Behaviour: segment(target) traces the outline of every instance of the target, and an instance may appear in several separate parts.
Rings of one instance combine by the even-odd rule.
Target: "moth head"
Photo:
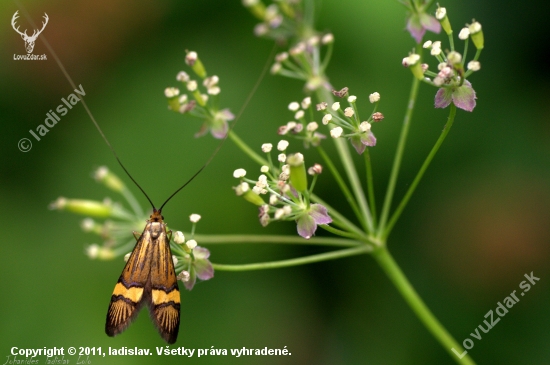
[[[164,218],[161,213],[161,210],[158,210],[154,209],[152,214],[150,216],[150,221],[155,222],[161,222],[165,219]]]

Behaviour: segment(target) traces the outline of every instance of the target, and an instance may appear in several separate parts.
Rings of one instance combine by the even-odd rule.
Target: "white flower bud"
[[[186,63],[190,66],[193,66],[198,58],[198,54],[194,51],[191,51],[187,53],[185,59]]]
[[[312,132],[318,129],[318,123],[317,123],[313,121],[313,122],[308,123],[306,129],[308,130],[306,131]]]
[[[99,253],[99,246],[96,244],[91,244],[93,245],[90,245],[86,248],[86,252],[87,256],[91,259],[96,259]]]
[[[235,188],[235,192],[237,196],[240,196],[250,190],[250,187],[248,183],[247,182],[243,182],[236,187]]]
[[[272,194],[271,196],[270,194],[269,203],[272,205],[274,205],[278,203],[278,196],[274,194]]]
[[[344,114],[345,116],[350,118],[351,117],[354,115],[354,111],[353,108],[349,107],[348,107],[344,110]]]
[[[278,155],[278,161],[284,163],[286,160],[286,154],[282,153]]]
[[[342,135],[343,131],[344,130],[340,127],[336,127],[332,129],[331,129],[330,133],[333,138],[338,138]]]
[[[177,75],[176,77],[177,81],[184,82],[186,82],[190,80],[190,78],[188,74],[184,71],[180,71]]]
[[[240,169],[236,169],[233,173],[233,177],[237,178],[241,178],[245,176],[246,174],[246,170],[242,168],[238,168]]]
[[[300,104],[297,102],[292,102],[288,105],[288,109],[291,111],[296,111],[300,108]]]
[[[281,140],[278,142],[277,149],[280,151],[285,151],[289,144],[289,142],[285,140]]]
[[[359,128],[361,131],[362,132],[366,132],[370,130],[371,128],[371,124],[369,122],[365,121],[360,124]]]
[[[268,33],[269,31],[269,27],[267,24],[263,23],[258,23],[254,28],[254,34],[259,37],[260,36],[262,36]]]
[[[202,217],[198,214],[191,214],[189,218],[192,223],[197,223],[201,218]]]
[[[180,280],[185,283],[186,282],[188,282],[190,278],[190,275],[188,271],[184,270],[177,275],[177,279]]]
[[[482,28],[480,23],[479,22],[475,22],[469,25],[469,30],[470,34],[475,34],[481,31]]]
[[[272,149],[273,145],[270,143],[264,143],[266,144],[262,144],[261,148],[264,153],[269,153]]]
[[[258,179],[257,183],[255,184],[258,186],[264,187],[267,186],[267,176],[263,174],[261,174]]]
[[[450,63],[454,65],[461,63],[462,59],[462,58],[461,54],[455,51],[451,51],[447,56],[447,58]]]
[[[438,9],[436,11],[435,16],[437,20],[441,20],[445,18],[446,14],[446,8],[442,7],[438,7]]]
[[[290,168],[289,164],[284,164],[281,168],[282,173],[283,173],[287,175],[291,174],[290,173]]]
[[[183,233],[180,231],[176,231],[173,238],[175,243],[179,244],[183,244],[185,242],[185,238]]]
[[[175,97],[175,96],[179,95],[180,91],[178,88],[171,87],[167,87],[164,92],[166,97],[169,98]]]
[[[322,119],[322,123],[325,125],[327,125],[332,119],[332,115],[330,114],[326,114]]]
[[[262,173],[266,173],[269,172],[269,166],[265,165],[261,166],[260,170]]]
[[[278,74],[282,67],[283,66],[279,63],[277,62],[273,64],[270,70],[270,73],[273,74]]]
[[[443,85],[443,84],[445,80],[445,79],[440,76],[436,76],[433,81],[433,82],[435,86],[439,86]]]
[[[188,90],[188,91],[192,92],[196,90],[198,86],[196,80],[191,80],[187,82],[186,86]]]
[[[459,39],[464,40],[468,39],[469,35],[470,37],[470,32],[468,28],[467,27],[463,27],[465,28],[462,28],[458,35]]]
[[[94,220],[90,218],[85,218],[81,223],[81,227],[85,232],[89,232],[94,228],[95,224]]]
[[[302,110],[300,110],[296,112],[294,118],[296,119],[300,119],[304,117],[304,111]]]
[[[280,63],[285,61],[287,60],[289,55],[288,54],[287,52],[284,52],[277,54],[275,57],[276,62]]]
[[[340,109],[340,103],[338,102],[334,102],[336,103],[333,103],[331,107],[332,109],[332,110],[336,111]]]
[[[280,208],[276,210],[274,214],[274,219],[279,219],[283,217],[285,212],[284,211],[282,208]]]
[[[377,92],[375,92],[369,95],[369,101],[372,103],[378,102],[380,99],[380,94]]]
[[[468,70],[477,71],[481,70],[480,69],[480,63],[477,61],[470,61],[467,65]]]
[[[302,109],[306,109],[310,107],[311,103],[311,97],[306,97],[306,99],[305,97],[301,103],[301,105]]]
[[[218,95],[221,91],[220,87],[216,86],[214,86],[207,89],[207,93],[211,95]]]
[[[432,43],[433,42],[429,40],[427,41],[423,44],[423,48],[426,49],[431,47]]]
[[[186,242],[186,246],[190,249],[194,249],[197,245],[197,244],[196,240],[191,239]]]
[[[334,42],[334,37],[332,33],[328,33],[323,36],[321,41],[323,45],[324,44],[328,44]]]
[[[351,103],[355,103],[357,98],[356,96],[352,95],[350,95],[347,99],[348,102]]]
[[[131,252],[130,252],[126,254],[125,253],[124,260],[126,263],[129,259],[131,255]]]
[[[187,103],[188,99],[188,95],[186,94],[182,94],[179,98],[178,100],[180,104],[184,104]]]

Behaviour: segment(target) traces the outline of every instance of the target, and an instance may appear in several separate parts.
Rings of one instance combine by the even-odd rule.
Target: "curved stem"
[[[441,134],[421,167],[412,183],[390,219],[385,230],[384,231],[381,236],[382,239],[386,239],[390,233],[392,229],[411,197],[432,160],[451,129],[456,115],[456,106],[451,102],[449,116],[447,121]]]
[[[459,354],[463,354],[464,350],[460,344],[452,337],[432,313],[420,297],[392,257],[386,246],[383,246],[372,252],[373,256],[418,318],[457,363],[462,364],[475,365],[474,361],[466,354],[460,359]],[[453,353],[454,348],[457,353]]]
[[[420,81],[413,77],[413,81],[410,92],[409,100],[400,135],[389,181],[383,205],[378,228],[378,234],[380,237],[384,230],[388,217],[393,197],[405,146],[412,116],[418,92]]]
[[[364,233],[360,228],[355,225],[345,217],[323,200],[316,195],[311,193],[312,202],[313,201],[322,205],[327,209],[330,215],[333,219],[337,220],[346,228],[350,231],[356,232],[359,235],[363,235]]]
[[[237,265],[211,264],[215,270],[226,271],[243,271],[278,268],[288,267],[324,261],[362,254],[372,252],[372,247],[365,245],[355,247],[314,255],[293,259],[260,263]]]
[[[323,229],[336,235],[339,236],[357,240],[361,239],[361,236],[356,235],[356,234],[345,231],[340,230],[333,227],[327,224],[322,224],[324,225],[319,225],[318,227]]]

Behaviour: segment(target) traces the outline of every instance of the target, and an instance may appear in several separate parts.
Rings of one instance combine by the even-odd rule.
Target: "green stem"
[[[333,227],[327,224],[322,224],[324,225],[319,225],[318,227],[323,229],[334,234],[338,236],[345,237],[350,238],[348,239],[360,240],[362,236],[359,236],[354,233],[352,233],[345,231],[340,230]]]
[[[366,147],[364,153],[363,153],[365,161],[366,167],[366,177],[367,183],[368,199],[370,203],[371,213],[374,225],[376,225],[376,209],[374,189],[371,158],[370,157],[369,147]]]
[[[353,247],[362,244],[360,241],[341,238],[317,237],[312,237],[311,239],[307,240],[299,236],[269,235],[242,235],[236,234],[234,235],[195,235],[195,239],[202,244],[236,244],[251,243],[264,244],[268,243],[277,244],[294,244],[317,245],[348,247]]]
[[[268,161],[252,150],[245,142],[241,140],[233,130],[229,130],[228,137],[247,155],[252,159],[261,165],[269,165]]]
[[[311,194],[312,201],[313,201],[322,205],[328,210],[329,214],[332,218],[337,220],[341,222],[348,231],[352,231],[357,233],[359,235],[364,235],[364,232],[360,228],[355,225],[344,216],[315,194]]]
[[[451,102],[449,117],[440,136],[422,165],[415,178],[387,224],[386,228],[381,236],[382,239],[386,239],[391,231],[411,197],[424,174],[450,130],[454,121],[456,113],[456,106]]]
[[[413,77],[413,81],[410,92],[408,104],[403,123],[400,135],[389,181],[383,205],[378,228],[378,235],[380,236],[384,230],[388,217],[393,197],[405,146],[412,116],[418,92],[420,81]]]
[[[226,271],[244,271],[266,269],[281,268],[295,266],[312,263],[319,262],[351,256],[368,253],[372,252],[372,247],[365,245],[355,247],[314,255],[293,259],[260,263],[237,265],[211,264],[215,270]]]
[[[336,180],[345,197],[347,201],[350,205],[356,216],[362,224],[364,224],[364,220],[351,192],[347,186],[339,172],[328,155],[321,146],[318,146],[317,149],[319,153],[327,165],[327,166]]]
[[[373,256],[413,311],[424,325],[456,362],[463,365],[466,364],[475,365],[474,361],[466,354],[461,360],[452,350],[453,348],[459,355],[464,352],[462,347],[447,331],[432,313],[422,300],[401,270],[385,246],[384,246],[372,252]]]

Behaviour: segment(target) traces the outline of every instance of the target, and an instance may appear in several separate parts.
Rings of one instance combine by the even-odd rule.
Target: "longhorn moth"
[[[144,190],[131,175],[124,166],[95,119],[83,98],[79,96],[88,115],[123,170],[130,179],[144,195],[152,207],[153,211],[141,235],[134,233],[137,242],[114,288],[110,301],[106,317],[105,332],[110,336],[115,336],[124,331],[137,316],[140,310],[144,305],[148,307],[153,321],[161,336],[167,343],[172,344],[177,340],[180,321],[180,294],[170,247],[172,232],[166,230],[166,224],[162,215],[162,210],[166,203],[188,184],[208,166],[220,149],[245,109],[266,73],[276,48],[274,47],[258,79],[226,133],[224,137],[203,166],[180,187],[157,209]],[[42,35],[41,39],[72,87],[75,88],[75,84],[48,41]],[[31,24],[32,20],[21,4],[18,4]]]

